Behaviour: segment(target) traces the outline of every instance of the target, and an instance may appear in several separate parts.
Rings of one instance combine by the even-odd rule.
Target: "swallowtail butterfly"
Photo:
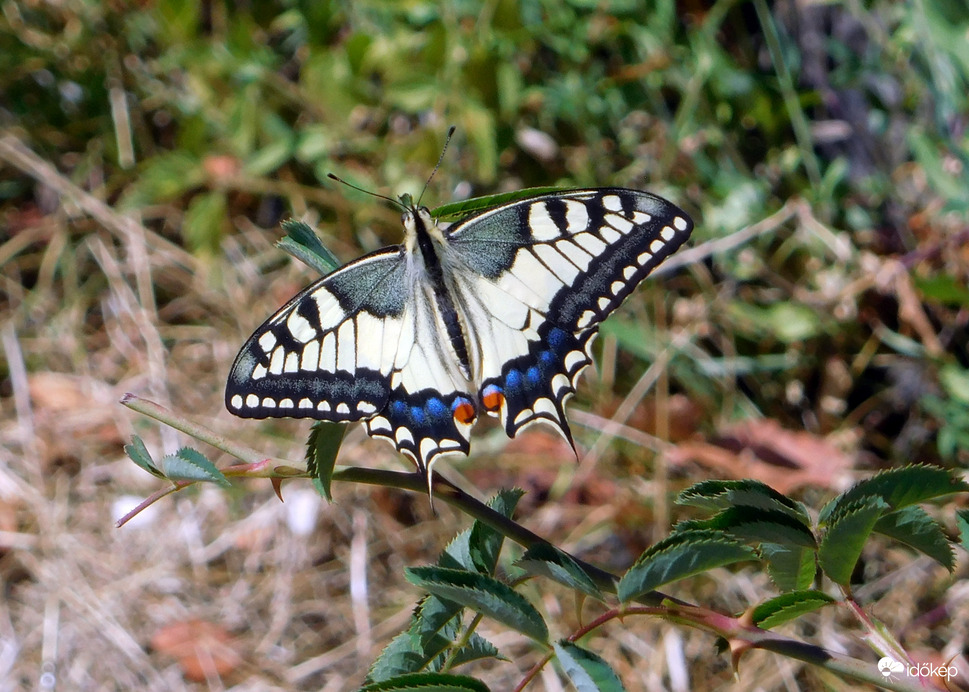
[[[303,290],[258,328],[241,349],[229,374],[225,398],[228,411],[247,418],[295,417],[344,422],[363,421],[370,436],[386,439],[426,472],[439,455],[469,452],[471,427],[482,412],[498,416],[508,436],[539,420],[550,424],[573,443],[563,407],[590,359],[590,347],[600,325],[650,272],[688,238],[694,224],[685,213],[666,200],[648,193],[616,187],[555,192],[518,200],[475,213],[445,228],[424,208],[402,197],[404,244],[377,250],[336,270]]]

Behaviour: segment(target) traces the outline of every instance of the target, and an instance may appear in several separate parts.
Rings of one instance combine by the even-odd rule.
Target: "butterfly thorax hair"
[[[468,382],[472,382],[472,370],[468,346],[468,334],[452,298],[453,289],[446,275],[451,269],[447,264],[446,241],[441,229],[426,207],[412,206],[403,214],[402,220],[405,230],[405,250],[408,255],[408,262],[413,262],[420,271],[412,273],[413,278],[423,273],[428,278],[424,285],[429,288],[457,361],[461,373]]]

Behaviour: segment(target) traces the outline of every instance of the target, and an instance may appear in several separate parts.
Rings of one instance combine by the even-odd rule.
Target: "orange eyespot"
[[[505,399],[502,392],[496,387],[493,386],[486,389],[482,397],[482,402],[485,408],[489,411],[500,411]]]
[[[476,416],[474,407],[469,401],[460,401],[456,403],[453,412],[453,417],[456,422],[465,425],[470,424],[474,421]]]

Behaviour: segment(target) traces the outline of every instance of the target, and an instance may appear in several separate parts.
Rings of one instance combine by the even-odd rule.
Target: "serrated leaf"
[[[837,514],[833,515],[819,547],[818,556],[819,565],[827,576],[844,587],[849,585],[851,575],[864,546],[880,517],[890,510],[888,503],[880,497],[869,496],[842,507]]]
[[[836,599],[822,592],[814,590],[802,590],[780,595],[765,602],[755,607],[751,615],[754,624],[764,629],[769,629],[821,608],[831,603],[835,603]]]
[[[530,602],[507,585],[489,576],[466,571],[436,567],[418,567],[405,569],[406,578],[413,584],[443,599],[453,601],[476,611],[542,643],[547,642],[548,630],[543,618]]]
[[[452,668],[461,665],[480,660],[492,658],[504,661],[508,659],[501,655],[495,646],[475,632],[473,632],[467,643],[458,650],[451,661]]]
[[[460,623],[460,614],[463,608],[460,604],[439,597],[435,595],[428,595],[421,602],[416,610],[412,630],[418,637],[418,642],[427,656],[431,658],[442,650],[432,643],[433,638],[440,636],[450,643],[455,639]]]
[[[231,484],[218,468],[200,452],[188,447],[183,447],[173,454],[167,455],[162,459],[160,466],[167,478],[174,481],[214,482],[224,487],[231,487]]]
[[[528,549],[515,564],[529,574],[549,578],[572,589],[576,590],[599,600],[603,600],[604,596],[594,582],[571,556],[548,543],[540,543]]]
[[[124,446],[124,451],[129,458],[140,467],[155,477],[165,479],[165,474],[158,469],[155,464],[142,439],[138,435],[133,435],[131,443]]]
[[[620,580],[617,591],[619,599],[624,602],[634,599],[665,584],[698,574],[713,568],[756,558],[752,550],[724,532],[711,530],[693,530],[678,532],[646,550]]]
[[[359,692],[384,692],[399,691],[422,692],[490,692],[489,688],[482,682],[474,678],[443,673],[428,672],[402,675],[369,684],[362,688]]]
[[[803,547],[813,549],[817,547],[814,535],[799,519],[784,511],[750,506],[731,506],[708,520],[691,520],[677,525],[674,529],[674,533],[681,530],[698,528],[725,531],[745,541],[766,542]]]
[[[964,550],[969,551],[969,509],[962,509],[956,511],[956,521],[960,536],[960,542]]]
[[[896,510],[952,493],[969,491],[969,485],[961,479],[951,470],[923,465],[911,465],[902,468],[883,471],[870,478],[860,482],[827,504],[822,510],[819,516],[819,523],[823,524],[842,508],[864,497],[877,496],[884,500],[892,510]]]
[[[426,666],[428,660],[416,644],[416,637],[408,630],[397,635],[381,652],[370,668],[367,677],[367,682],[378,682],[390,679],[404,674],[419,672]]]
[[[910,506],[880,517],[873,530],[905,544],[937,561],[951,572],[954,568],[954,557],[952,547],[941,526],[919,506]]]
[[[281,227],[288,234],[276,242],[276,246],[321,274],[325,276],[341,266],[340,262],[325,246],[310,226],[303,222],[295,219],[289,219],[282,222]]]
[[[471,571],[478,571],[471,556],[470,545],[471,529],[469,528],[460,533],[451,540],[439,556],[438,561],[438,566],[447,568],[460,569]]]
[[[565,674],[578,692],[624,692],[625,688],[616,674],[612,669],[601,657],[566,640],[553,643],[553,648],[557,659]]]
[[[807,589],[814,581],[817,571],[816,551],[813,549],[768,543],[763,543],[760,547],[761,558],[767,561],[768,573],[771,579],[778,588],[783,591],[793,591]]]
[[[314,487],[328,502],[332,500],[331,493],[331,482],[336,459],[340,449],[347,426],[343,423],[316,421],[311,428],[306,447],[306,459],[307,469],[311,476]]]
[[[484,574],[494,574],[504,537],[501,533],[483,522],[476,520],[472,526],[468,544],[469,556],[476,570]],[[520,489],[506,489],[501,491],[488,502],[488,506],[507,518],[511,517],[518,502],[525,493]]]
[[[548,186],[546,187],[536,187],[464,200],[446,204],[438,207],[431,211],[431,216],[437,219],[451,217],[465,216],[474,212],[499,206],[511,202],[567,189],[562,187]]]
[[[751,480],[708,480],[697,483],[681,492],[676,500],[677,504],[685,505],[714,510],[721,510],[739,506],[746,506],[782,512],[797,519],[806,526],[811,525],[808,516],[800,505],[762,482]]]

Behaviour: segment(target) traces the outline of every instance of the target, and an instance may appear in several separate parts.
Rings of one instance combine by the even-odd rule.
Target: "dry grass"
[[[284,486],[285,504],[278,502],[268,483],[247,482],[229,492],[206,486],[161,501],[120,530],[113,523],[132,503],[156,490],[159,483],[125,459],[121,446],[136,432],[156,455],[191,442],[128,411],[116,402],[128,390],[169,405],[275,456],[300,458],[307,425],[290,421],[246,422],[229,417],[222,404],[224,377],[235,351],[252,329],[309,278],[305,271],[280,261],[268,242],[276,233],[240,222],[241,231],[226,242],[229,261],[193,258],[151,229],[179,225],[178,209],[145,209],[143,219],[124,217],[7,138],[1,152],[6,166],[32,177],[59,200],[51,212],[2,244],[2,353],[8,365],[10,389],[0,395],[0,570],[6,607],[0,610],[0,689],[155,690],[346,690],[358,685],[383,645],[405,626],[418,595],[401,577],[404,565],[430,562],[467,520],[442,504],[433,515],[424,499],[371,488],[335,487],[335,504],[325,505],[305,483]],[[578,467],[586,496],[541,497],[577,468],[539,433],[513,448],[498,466],[490,456],[443,470],[488,494],[502,485],[521,484],[533,490],[523,503],[522,522],[559,544],[617,570],[629,564],[652,531],[650,501],[669,489],[640,478],[612,484],[605,466]],[[709,635],[642,618],[605,627],[589,644],[617,668],[630,690],[779,690],[856,689],[797,663],[759,652],[746,657],[738,680]],[[948,578],[939,567],[898,550],[871,562],[886,577],[873,588],[877,615],[927,648],[955,655],[965,642],[966,607],[956,588],[943,595]],[[675,595],[735,613],[772,592],[762,573],[719,571]],[[524,639],[487,624],[481,630],[510,660],[477,672],[496,690],[511,689],[539,656]],[[845,615],[830,610],[795,630],[834,650],[870,657]],[[541,582],[528,594],[563,636],[578,625],[572,595]],[[400,463],[388,446],[368,440],[357,427],[348,436],[340,461],[345,464],[395,467]],[[563,690],[564,684],[550,667],[532,689]],[[500,449],[500,432],[477,432],[477,448]],[[937,622],[918,617],[927,601],[949,612]],[[575,416],[593,426],[602,419]]]

